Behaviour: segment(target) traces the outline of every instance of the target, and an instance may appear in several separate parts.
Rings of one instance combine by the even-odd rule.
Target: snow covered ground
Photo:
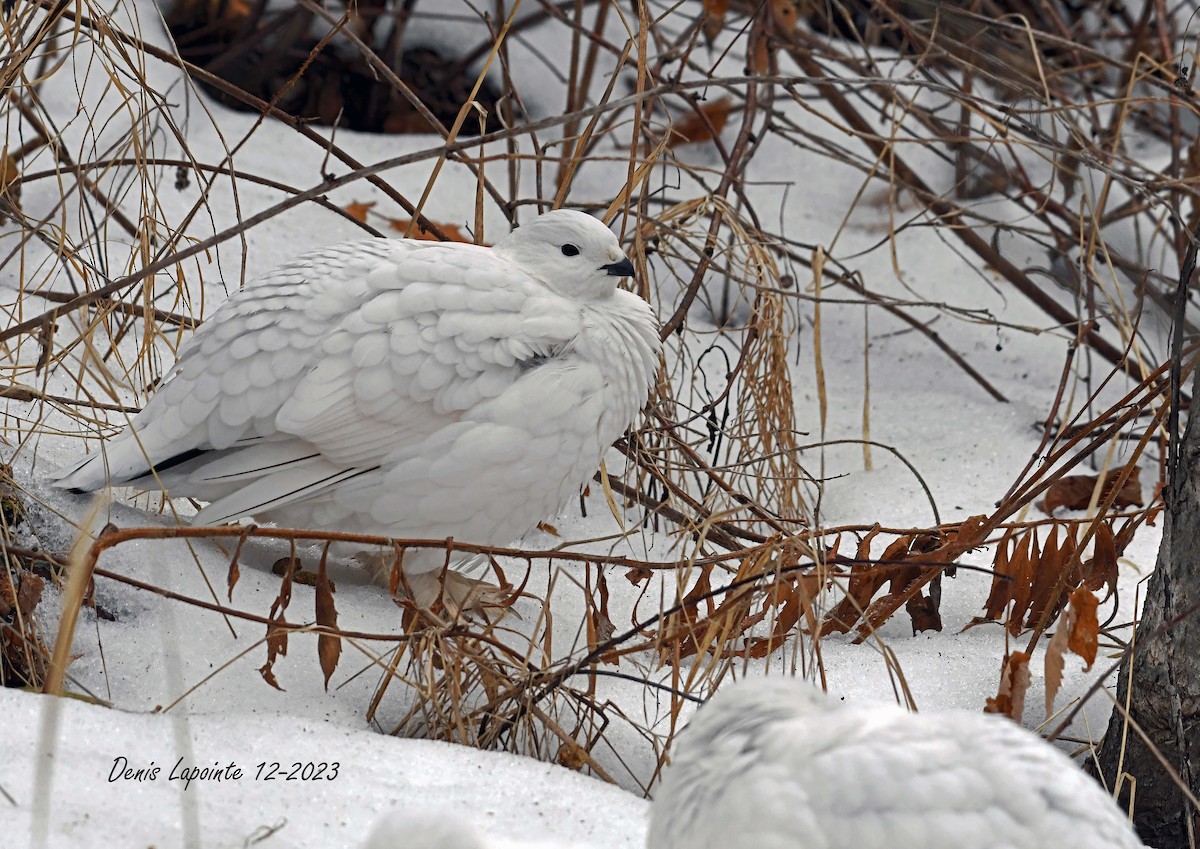
[[[54,700],[6,689],[0,696],[6,730],[4,786],[16,804],[5,801],[2,823],[8,846],[11,836],[47,834],[52,846],[183,846],[234,847],[256,844],[281,847],[358,846],[378,818],[393,811],[434,816],[475,826],[479,831],[511,840],[535,834],[568,845],[636,849],[644,840],[645,801],[627,792],[560,767],[501,752],[487,752],[442,742],[394,738],[346,728],[340,724],[282,714],[261,716],[235,709],[224,716],[164,716],[110,710],[68,699]]]
[[[635,679],[595,678],[595,701],[634,721],[613,721],[591,756],[622,789],[528,758],[387,736],[406,716],[412,698],[395,682],[368,725],[364,718],[389,657],[382,643],[348,643],[327,691],[322,682],[314,634],[295,634],[273,668],[281,690],[263,683],[262,628],[113,581],[97,580],[97,599],[112,621],[84,610],[76,633],[67,689],[112,708],[0,690],[0,833],[52,846],[356,846],[379,815],[394,808],[463,817],[496,836],[613,848],[640,846],[645,828],[641,789],[653,781],[660,742],[673,726],[669,697]],[[805,243],[831,245],[881,291],[992,312],[1007,328],[937,318],[938,332],[1010,400],[998,404],[919,334],[881,313],[870,313],[868,331],[860,304],[823,306],[823,365],[831,399],[823,436],[829,440],[863,436],[863,403],[870,405],[870,439],[896,448],[921,473],[947,522],[989,512],[1037,446],[1070,339],[933,228],[906,228],[890,252],[886,190],[868,184],[863,203],[851,204],[865,180],[859,172],[766,138],[745,178],[759,209],[778,211],[780,233]],[[913,636],[903,613],[862,646],[836,635],[820,645],[831,693],[848,698],[896,699],[899,674],[919,706],[980,709],[997,688],[1006,635],[995,625],[959,632],[982,609],[990,577],[962,571],[943,587],[943,631]],[[235,154],[238,169],[302,188],[321,184],[324,171],[344,171],[289,129],[207,102],[183,88],[173,70],[147,59],[146,74],[181,116],[187,103],[187,147],[200,162],[216,162],[245,135],[251,140]],[[879,522],[892,527],[929,526],[934,520],[922,488],[902,461],[876,449],[873,470],[864,471],[861,445],[828,447],[819,518],[824,526]],[[28,528],[47,549],[69,548],[72,530],[58,515],[81,522],[90,502],[49,488],[43,474],[81,455],[85,441],[55,431],[79,426],[33,405],[6,401],[13,432],[5,458],[35,501]],[[101,567],[194,598],[226,602],[223,584],[230,553],[211,543],[154,540],[123,544],[102,557]],[[668,560],[676,554],[670,535],[639,529],[633,510],[620,526],[594,491],[585,518],[573,504],[551,520],[560,536],[534,531],[522,543],[539,550],[573,541],[572,550]],[[554,586],[554,622],[542,623],[533,600],[518,601],[511,628],[533,633],[561,659],[586,650],[584,581],[570,561],[534,561],[526,589],[535,596]],[[245,277],[265,270],[303,248],[361,236],[356,226],[313,205],[303,205],[245,232]],[[371,633],[400,633],[399,608],[358,571],[334,564],[340,628]],[[531,52],[565,65],[568,48],[533,31],[513,43],[518,86],[535,112],[560,110],[558,85]],[[262,184],[217,182],[207,191],[211,220],[196,220],[190,235],[200,239],[281,199]],[[283,543],[249,542],[231,605],[264,616],[280,586],[269,565],[287,552]],[[816,443],[821,433],[815,385],[810,302],[797,301],[800,330],[792,342],[798,425]],[[60,73],[44,90],[48,107],[62,114],[68,148],[87,138],[76,99],[100,97],[80,58],[74,74]],[[435,221],[464,225],[473,221],[475,182],[465,168],[447,164],[424,212]],[[608,573],[609,604],[617,630],[657,612],[671,583],[635,587],[618,570]],[[612,160],[582,168],[567,203],[609,203],[628,166],[619,149],[603,147]],[[193,260],[206,282],[206,315],[244,273],[237,239]],[[1159,531],[1145,527],[1122,561],[1119,622],[1133,618],[1135,587],[1153,566]],[[431,146],[429,137],[381,137],[338,131],[336,142],[367,164]],[[174,524],[169,518],[143,512],[144,500],[102,505],[94,529],[109,520],[121,527]],[[374,201],[382,215],[405,217],[383,194],[360,182],[327,193],[337,205]],[[165,220],[178,221],[202,192],[196,180],[176,192],[167,177],[159,198]],[[383,173],[405,197],[420,197],[433,162],[424,161]],[[621,673],[672,685],[675,670],[644,653],[623,660]],[[1095,739],[1108,719],[1109,701],[1101,696],[1089,704],[1071,734]],[[1071,657],[1057,704],[1070,704],[1094,679]],[[241,774],[186,784],[170,774],[178,768],[236,765]],[[656,175],[666,197],[687,197],[701,190],[680,171]],[[51,207],[56,198],[53,180],[26,186],[25,208]],[[289,620],[312,621],[313,588],[296,585]],[[135,3],[148,42],[167,44],[149,2]],[[1047,262],[1028,242],[1008,241],[1007,256],[1021,266]],[[746,674],[794,669],[792,657],[744,663]],[[52,591],[39,611],[52,634],[61,598]],[[715,153],[696,145],[678,154],[719,169]],[[116,766],[161,770],[154,778],[113,777]],[[264,781],[276,762],[284,773],[299,763],[300,780]],[[45,392],[71,392],[67,378],[51,373]],[[830,133],[827,126],[791,107],[791,119]],[[1041,705],[1040,654],[1028,702]],[[486,232],[499,233],[504,219],[489,207]],[[178,144],[164,134],[158,156],[178,154]],[[962,561],[988,567],[990,552],[977,551]],[[549,760],[557,751],[552,738],[534,745]],[[518,582],[526,566],[515,559],[505,564]],[[810,471],[822,468],[814,449],[803,458]],[[901,196],[897,216],[918,214]],[[790,269],[803,289],[812,273]],[[123,399],[136,402],[143,388],[130,386]],[[1031,706],[1025,721],[1035,726],[1043,717]],[[660,309],[669,313],[671,292],[661,292]]]

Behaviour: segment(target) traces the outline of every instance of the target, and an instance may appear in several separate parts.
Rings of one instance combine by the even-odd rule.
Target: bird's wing
[[[222,475],[237,474],[239,461],[252,468],[254,480],[220,497],[198,514],[197,523],[214,524],[323,496],[329,488],[426,447],[479,412],[479,406],[503,394],[529,369],[565,348],[579,332],[580,310],[485,252],[437,251],[409,253],[403,263],[381,263],[366,278],[367,289],[354,307],[329,328],[317,345],[316,364],[300,377],[273,418],[272,440],[288,438],[311,452],[273,468],[261,463],[261,451],[246,450],[222,460]],[[208,484],[208,468],[198,472]]]
[[[443,256],[413,256],[403,265],[383,265],[370,276],[367,297],[323,338],[318,365],[306,373],[279,411],[275,427],[309,442],[334,463],[348,467],[376,464],[470,414],[474,408],[506,391],[523,373],[564,348],[580,332],[580,309],[487,254],[451,252]]]
[[[231,449],[274,432],[274,417],[305,372],[316,364],[319,340],[333,322],[353,307],[355,292],[372,267],[388,256],[386,241],[380,240],[341,245],[304,255],[255,280],[220,306],[188,341],[168,378],[126,429],[97,452],[57,474],[60,486],[90,492],[108,483],[154,485],[152,469],[176,479],[205,461],[200,455]]]

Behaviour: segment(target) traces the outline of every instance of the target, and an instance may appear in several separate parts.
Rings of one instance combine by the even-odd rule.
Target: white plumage
[[[558,510],[594,472],[605,450],[632,424],[648,397],[660,352],[657,323],[647,302],[615,285],[634,271],[611,231],[592,216],[561,209],[539,216],[490,248],[464,244],[382,239],[337,245],[304,254],[233,294],[190,339],[169,379],[125,430],[104,448],[57,475],[60,487],[93,491],[107,484],[154,488],[211,502],[195,517],[198,524],[217,524],[248,516],[289,527],[506,544]],[[409,574],[440,568],[444,554],[405,560]]]
[[[840,703],[805,682],[775,677],[743,681],[716,694],[682,733],[671,764],[655,794],[647,840],[647,849],[963,849],[1132,849],[1143,846],[1112,799],[1061,752],[1005,718],[963,711],[908,713],[892,705],[853,706]]]

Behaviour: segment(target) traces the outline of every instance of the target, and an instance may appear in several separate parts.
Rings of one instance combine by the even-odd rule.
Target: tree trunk
[[[1129,692],[1130,715],[1157,748],[1159,754],[1197,795],[1200,787],[1200,615],[1190,615],[1155,635],[1160,628],[1200,602],[1200,413],[1194,402],[1200,399],[1200,369],[1193,390],[1193,412],[1180,445],[1176,479],[1169,482],[1163,536],[1155,570],[1147,584],[1145,600],[1135,639],[1135,650],[1122,664],[1118,682],[1118,701],[1123,705]],[[1134,821],[1141,838],[1156,849],[1182,849],[1195,846],[1196,836],[1200,836],[1200,819],[1158,757],[1131,725],[1128,729],[1121,709],[1113,712],[1099,755],[1100,768],[1111,788],[1121,770],[1136,781]],[[1122,804],[1127,806],[1131,788],[1127,778],[1121,793]]]

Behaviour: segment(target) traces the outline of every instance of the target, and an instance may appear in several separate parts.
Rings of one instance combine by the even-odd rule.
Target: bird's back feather
[[[673,761],[654,799],[648,845],[661,849],[755,849],[813,847],[828,849],[1059,849],[1133,849],[1142,845],[1109,796],[1059,751],[1005,718],[959,711],[911,714],[889,705],[842,705],[806,684],[786,679],[744,681],[717,694],[682,734]]]

